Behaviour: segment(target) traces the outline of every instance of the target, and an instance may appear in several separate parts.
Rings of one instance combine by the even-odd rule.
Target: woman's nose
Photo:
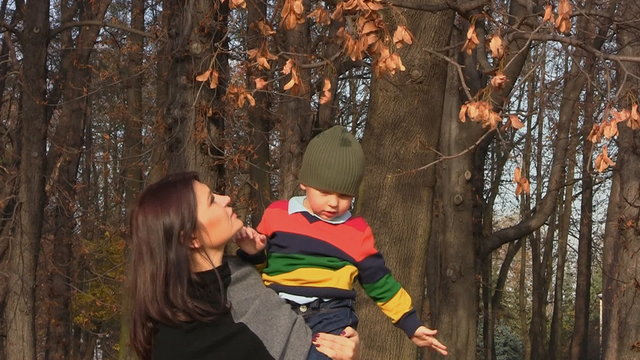
[[[228,206],[231,201],[231,198],[229,196],[223,195],[221,197],[221,202],[223,206]]]

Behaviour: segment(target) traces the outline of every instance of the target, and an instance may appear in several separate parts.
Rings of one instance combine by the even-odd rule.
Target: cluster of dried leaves
[[[280,14],[280,29],[292,30],[309,19],[322,26],[326,26],[334,22],[351,25],[341,27],[336,35],[342,44],[342,52],[354,61],[358,61],[370,56],[373,60],[374,73],[378,74],[385,73],[393,74],[406,69],[396,51],[403,46],[413,44],[413,34],[403,25],[398,25],[391,36],[381,11],[390,6],[385,0],[356,0],[338,1],[331,14],[324,5],[319,5],[307,14],[302,0],[284,0]],[[269,49],[269,38],[277,32],[262,20],[249,25],[263,34],[264,40],[258,48],[248,50],[247,53],[250,64],[264,70],[271,70],[273,61],[279,60],[280,56],[271,53]],[[296,95],[302,93],[304,89],[298,66],[293,59],[287,59],[281,71],[282,74],[289,77],[282,89]],[[253,104],[247,95],[251,96],[248,91],[239,86],[226,90],[234,93],[226,95],[237,106],[242,106],[247,102]],[[197,81],[208,82],[211,89],[217,88],[218,82],[218,73],[211,68],[196,77]],[[331,82],[325,78],[319,101],[322,105],[332,99]],[[256,90],[263,90],[270,82],[262,78],[254,79]],[[229,0],[230,8],[246,8],[246,0]]]
[[[609,117],[600,124],[594,124],[587,138],[594,144],[600,142],[603,138],[610,139],[618,135],[618,124],[623,123],[632,130],[636,130],[640,129],[640,113],[638,110],[638,103],[633,103],[631,108],[620,111],[613,109],[609,111]],[[610,167],[615,166],[615,162],[608,156],[608,148],[606,145],[602,147],[602,152],[595,158],[595,168],[598,172],[602,172]]]
[[[493,110],[493,106],[487,101],[481,101],[472,101],[464,103],[462,106],[459,113],[459,120],[462,122],[466,122],[467,116],[470,121],[480,123],[483,128],[496,129],[501,122],[501,116]],[[519,119],[517,115],[512,114],[508,116],[505,126],[505,129],[513,128],[513,129],[517,130],[523,127],[524,125]]]
[[[568,0],[560,0],[558,6],[558,11],[557,15],[554,20],[553,8],[551,4],[545,5],[545,10],[543,18],[543,22],[548,22],[553,23],[556,29],[560,32],[566,34],[570,32],[571,26],[571,22],[570,17],[571,17],[573,8],[572,7]]]

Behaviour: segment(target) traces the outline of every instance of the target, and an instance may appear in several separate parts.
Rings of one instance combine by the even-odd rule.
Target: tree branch
[[[463,14],[469,11],[483,6],[489,2],[488,0],[479,0],[467,1],[460,5],[457,1],[451,0],[444,0],[439,3],[427,3],[423,0],[389,0],[387,3],[397,7],[414,10],[430,12],[437,12],[449,10],[454,10],[459,13]]]
[[[117,29],[125,31],[130,33],[135,34],[148,38],[157,38],[157,35],[155,34],[135,29],[125,25],[114,23],[106,23],[101,21],[93,20],[85,20],[87,21],[82,21],[66,23],[57,28],[52,30],[49,37],[54,37],[60,33],[68,29],[76,27],[87,26],[91,26],[108,27]]]
[[[513,33],[508,35],[508,39],[526,39],[542,41],[554,41],[579,48],[600,58],[620,62],[631,62],[640,63],[640,56],[625,56],[605,53],[575,38],[562,36],[561,35],[545,33],[521,32]]]

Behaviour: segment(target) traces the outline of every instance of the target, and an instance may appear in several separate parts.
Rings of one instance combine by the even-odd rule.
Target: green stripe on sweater
[[[268,260],[268,266],[262,271],[268,275],[273,276],[292,271],[301,268],[321,268],[333,270],[339,269],[352,264],[349,262],[332,257],[295,254],[290,254],[270,253]]]
[[[385,302],[391,299],[401,288],[400,283],[389,273],[384,276],[377,281],[373,283],[367,284],[362,284],[363,287],[366,293],[377,303]]]

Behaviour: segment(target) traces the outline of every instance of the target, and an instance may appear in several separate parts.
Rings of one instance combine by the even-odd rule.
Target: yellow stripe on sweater
[[[402,287],[391,299],[386,302],[381,303],[377,303],[381,310],[395,323],[401,319],[403,315],[409,311],[412,307],[412,301],[410,296]]]
[[[352,265],[347,265],[337,270],[333,270],[318,268],[301,268],[293,271],[273,276],[263,273],[262,278],[265,285],[278,284],[286,286],[326,287],[348,290],[352,290],[354,280],[357,275],[358,271],[356,267]]]

